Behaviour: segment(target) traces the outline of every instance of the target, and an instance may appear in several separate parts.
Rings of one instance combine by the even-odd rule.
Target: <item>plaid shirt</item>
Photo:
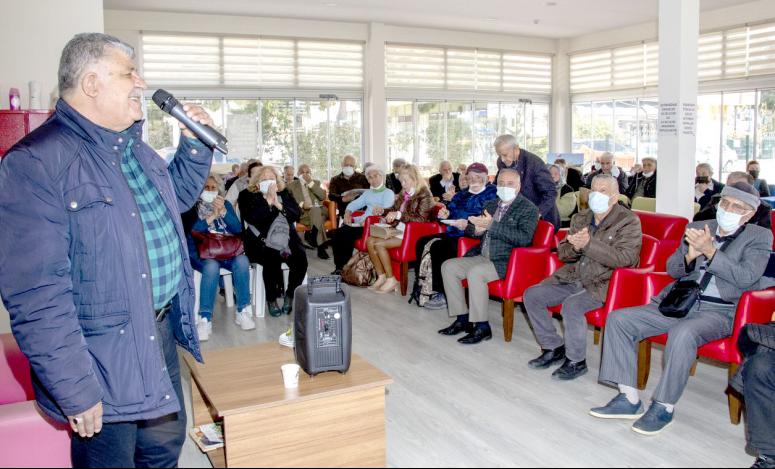
[[[145,174],[142,168],[131,151],[133,141],[129,141],[120,166],[132,191],[139,210],[144,229],[144,233],[151,270],[151,274],[154,308],[159,309],[168,304],[177,293],[183,270],[179,241],[173,221],[157,189]]]

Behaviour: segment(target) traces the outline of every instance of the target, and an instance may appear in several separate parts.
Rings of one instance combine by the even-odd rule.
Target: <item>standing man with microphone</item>
[[[58,73],[60,97],[54,114],[45,124],[13,147],[0,164],[0,187],[14,187],[0,193],[0,294],[10,314],[15,339],[30,361],[37,403],[46,414],[72,426],[72,462],[75,467],[176,467],[187,428],[181,386],[176,343],[201,360],[193,312],[194,286],[180,214],[195,204],[211,167],[212,151],[184,126],[178,150],[169,167],[142,139],[142,99],[146,84],[135,69],[133,49],[110,35],[89,33],[76,35],[63,49]],[[198,106],[185,105],[185,116],[203,126],[213,125],[210,116]]]

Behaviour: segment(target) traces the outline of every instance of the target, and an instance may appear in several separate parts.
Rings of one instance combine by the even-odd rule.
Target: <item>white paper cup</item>
[[[300,370],[300,366],[297,364],[286,364],[281,366],[282,374],[283,375],[284,387],[290,389],[298,387],[299,382]]]

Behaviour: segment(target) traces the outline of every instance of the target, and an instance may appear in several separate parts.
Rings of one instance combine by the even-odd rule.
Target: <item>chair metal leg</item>
[[[638,359],[638,387],[641,391],[645,389],[648,381],[650,371],[651,361],[652,344],[649,340],[645,339],[639,344]]]
[[[409,264],[409,263],[405,262],[401,262],[401,279],[400,283],[401,293],[402,296],[406,296],[408,289]]]
[[[511,342],[513,334],[514,318],[514,313],[515,305],[513,300],[509,299],[504,299],[502,307],[503,319],[504,338],[505,342]]]
[[[739,425],[741,420],[742,412],[742,402],[734,391],[730,391],[728,394],[729,414],[731,423],[735,425]],[[729,379],[732,379],[738,371],[739,365],[735,363],[731,363],[729,366]]]
[[[595,327],[594,330],[594,345],[598,345],[600,344],[601,336],[601,329],[597,327]]]

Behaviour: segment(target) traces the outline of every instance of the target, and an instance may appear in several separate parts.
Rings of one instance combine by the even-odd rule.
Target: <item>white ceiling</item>
[[[280,0],[104,0],[104,8],[109,9],[202,13],[234,15],[279,17],[360,22],[377,22],[400,25],[554,38],[573,37],[657,20],[658,0]],[[701,0],[701,10],[711,10],[746,3],[751,0]]]

